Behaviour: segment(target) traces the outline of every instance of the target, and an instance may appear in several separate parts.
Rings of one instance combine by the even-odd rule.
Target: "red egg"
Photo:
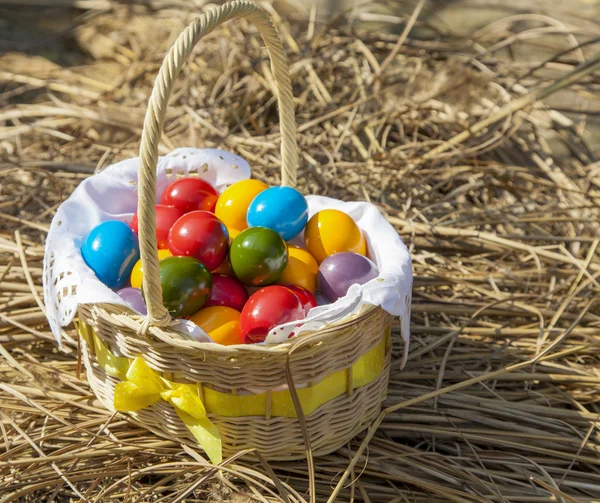
[[[169,184],[164,191],[161,198],[160,203],[164,205],[170,205],[176,207],[183,213],[199,210],[214,212],[216,203],[219,196],[216,190],[211,184],[204,180],[199,178],[183,178],[174,181]]]
[[[193,211],[185,214],[177,220],[170,230],[168,238],[168,248],[174,256],[190,256],[202,262],[209,270],[213,270],[220,266],[226,257],[229,249],[229,243],[227,229],[215,215],[207,211]]]
[[[286,287],[294,293],[298,297],[302,304],[306,315],[313,307],[317,307],[317,302],[315,298],[312,293],[305,288],[295,285],[286,285]]]
[[[248,294],[244,286],[234,278],[223,274],[212,273],[213,284],[210,297],[204,307],[215,306],[223,306],[232,308],[238,311],[242,310],[248,298]]]
[[[159,249],[164,249],[168,248],[168,235],[170,230],[173,225],[183,214],[180,210],[174,207],[158,204],[160,205],[156,205],[156,234],[158,246]],[[130,223],[131,229],[138,235],[138,216],[136,211]]]
[[[287,288],[282,286],[274,285],[265,287],[250,296],[241,313],[240,321],[242,338],[246,344],[263,342],[271,329],[281,324],[303,319],[305,315],[304,309],[298,296]]]

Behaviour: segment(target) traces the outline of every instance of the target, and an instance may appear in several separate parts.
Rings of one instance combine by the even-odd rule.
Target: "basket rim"
[[[375,315],[379,311],[385,312],[388,316],[393,317],[379,305],[367,304],[359,314],[350,317],[327,325],[320,329],[305,332],[283,342],[268,344],[239,344],[227,346],[212,342],[201,342],[190,338],[189,335],[169,328],[150,327],[146,335],[139,335],[137,331],[139,324],[144,317],[119,304],[83,304],[78,306],[78,314],[82,307],[90,307],[98,313],[106,322],[134,331],[133,337],[146,342],[152,343],[148,336],[154,337],[160,341],[168,344],[172,347],[188,350],[197,350],[232,357],[258,353],[271,354],[288,354],[306,345],[318,343],[330,337],[334,337],[337,332]]]

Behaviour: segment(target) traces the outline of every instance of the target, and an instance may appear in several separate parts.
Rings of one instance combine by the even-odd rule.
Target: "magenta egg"
[[[341,252],[328,257],[320,264],[317,276],[318,288],[321,293],[329,302],[333,302],[346,295],[350,287],[354,284],[362,285],[375,278],[380,274],[375,263],[363,255],[351,252]]]
[[[311,292],[305,288],[301,286],[297,285],[286,285],[286,287],[294,293],[298,297],[302,304],[306,315],[313,307],[317,307],[317,302],[315,298]]]
[[[217,306],[223,306],[232,308],[238,311],[242,310],[249,296],[244,286],[234,278],[223,274],[212,273],[212,287],[210,296],[204,307]]]
[[[116,292],[125,302],[131,306],[134,310],[143,315],[147,315],[147,308],[145,303],[143,299],[141,289],[130,287],[121,289]]]

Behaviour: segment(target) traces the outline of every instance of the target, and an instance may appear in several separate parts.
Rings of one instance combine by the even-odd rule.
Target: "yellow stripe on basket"
[[[204,387],[204,401],[207,410],[211,413],[227,417],[256,416],[264,416],[267,406],[267,393],[248,395],[232,395]],[[304,414],[309,414],[325,403],[342,395],[348,391],[348,370],[341,370],[326,377],[314,385],[297,388],[297,392]],[[378,377],[384,367],[385,361],[386,337],[382,342],[358,359],[352,369],[353,380],[352,385],[353,389],[363,386]],[[271,393],[271,416],[295,418],[297,414],[289,390],[282,390]]]
[[[89,346],[93,346],[97,361],[100,367],[110,376],[124,380],[131,362],[128,358],[120,357],[113,354],[106,346],[97,335],[93,328],[83,322],[77,322],[78,333],[87,344]]]
[[[346,393],[349,389],[348,376],[352,374],[352,389],[360,388],[377,378],[385,366],[386,348],[390,343],[391,326],[378,345],[360,357],[352,367],[351,373],[346,369],[338,371],[311,385],[296,388],[304,414],[309,414],[322,405]],[[217,391],[204,386],[201,398],[208,413],[226,417],[265,416],[267,409],[268,393],[238,395]],[[79,333],[89,346],[90,332],[93,336],[93,345],[99,366],[109,375],[123,379],[132,360],[116,356],[108,349],[90,326],[80,322]],[[293,418],[297,416],[289,390],[271,392],[270,416]]]

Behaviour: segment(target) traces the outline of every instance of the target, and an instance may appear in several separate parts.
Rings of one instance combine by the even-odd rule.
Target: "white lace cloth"
[[[83,181],[66,201],[59,207],[51,225],[46,244],[43,276],[44,296],[50,327],[60,345],[61,339],[61,328],[71,323],[80,304],[109,303],[127,306],[118,295],[98,280],[81,256],[80,248],[87,234],[102,221],[113,219],[129,222],[137,207],[137,180],[138,158],[133,158],[118,163]],[[334,303],[313,308],[299,328],[296,322],[275,327],[269,334],[266,343],[284,342],[292,331],[296,334],[316,329],[358,313],[365,304],[378,305],[393,315],[401,317],[401,329],[404,340],[408,343],[412,279],[412,266],[408,250],[395,230],[372,204],[364,202],[344,202],[325,197],[312,195],[307,197],[310,216],[322,209],[338,209],[350,215],[366,235],[370,257],[378,264],[380,275],[362,286],[353,285],[346,296]],[[157,203],[166,186],[180,173],[197,174],[211,183],[221,192],[235,181],[250,178],[251,173],[249,164],[238,156],[221,150],[180,148],[159,159],[157,170]],[[192,322],[182,319],[177,329],[200,341],[210,341],[207,335]]]

